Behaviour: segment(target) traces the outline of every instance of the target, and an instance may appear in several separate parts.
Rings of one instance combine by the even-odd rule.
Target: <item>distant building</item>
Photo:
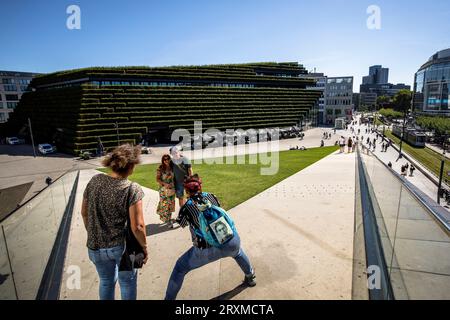
[[[361,110],[362,108],[366,108],[370,110],[374,108],[376,106],[377,98],[377,94],[373,93],[354,93],[353,96],[353,103],[356,111],[357,110]]]
[[[23,93],[27,91],[31,80],[37,73],[18,72],[12,71],[0,71],[0,122],[5,122],[9,119],[9,114],[14,111]]]
[[[330,125],[334,124],[336,118],[344,117],[348,120],[351,119],[354,107],[353,102],[353,77],[349,76],[350,77],[328,77],[325,92],[325,102],[324,123]]]
[[[308,73],[307,76],[308,78],[312,78],[316,80],[316,84],[313,86],[307,86],[307,89],[321,91],[323,95],[319,98],[318,102],[317,111],[318,109],[317,116],[317,123],[320,124],[324,124],[325,96],[326,92],[327,76],[326,76],[322,73],[317,73],[313,72],[315,73]]]
[[[365,95],[361,99],[360,104],[362,105],[363,101],[362,100],[364,97],[364,103],[368,106],[376,104],[377,97],[385,95],[392,97],[396,95],[400,90],[411,90],[411,87],[402,83],[398,84],[392,84],[388,82],[389,78],[389,68],[384,68],[380,65],[376,65],[369,68],[369,75],[364,77],[360,86],[360,93]]]
[[[367,85],[382,84],[388,84],[389,70],[388,68],[384,68],[380,65],[376,65],[374,66],[369,67],[369,75],[364,77],[363,78],[363,84]]]
[[[355,110],[359,110],[361,106],[360,103],[360,93],[353,93],[353,102],[354,108]]]
[[[403,84],[396,84],[396,85],[387,83],[389,84],[375,84],[365,85],[363,83],[360,87],[360,93],[368,93],[375,94],[378,96],[382,96],[384,95],[392,97],[396,95],[400,90],[411,90],[411,86]]]
[[[449,91],[450,83],[450,48],[438,52],[431,57],[424,65],[423,64],[415,75],[413,102],[414,112],[431,115],[435,115],[450,116],[450,95]]]

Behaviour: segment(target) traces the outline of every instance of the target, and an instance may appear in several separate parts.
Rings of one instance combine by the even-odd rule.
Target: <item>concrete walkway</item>
[[[386,164],[390,162],[392,163],[392,169],[398,173],[401,173],[401,166],[402,166],[410,162],[404,158],[398,160],[398,151],[392,147],[388,148],[387,152],[381,152],[382,146],[383,141],[380,134],[380,138],[377,140],[376,149],[374,153],[378,158]],[[426,194],[432,199],[436,201],[438,188],[432,181],[421,172],[416,169],[413,176],[410,176],[410,172],[408,171],[406,179],[407,179],[413,184]],[[366,134],[365,129],[369,127],[363,125],[361,126],[354,126],[356,134],[358,129],[362,130],[359,136],[365,137],[363,142],[367,147],[366,140],[368,136],[373,144],[373,139],[376,138],[376,134]],[[449,206],[445,206],[445,202],[441,198],[441,203],[445,209],[449,210]],[[417,161],[414,161],[424,170],[429,171]],[[408,153],[403,150],[401,151],[408,156],[413,159]],[[348,131],[347,135],[350,136],[352,132]],[[433,175],[431,171],[429,175]]]
[[[242,245],[254,265],[258,283],[253,289],[240,286],[244,276],[233,259],[227,258],[193,271],[187,277],[177,299],[351,299],[355,184],[355,155],[334,153],[234,208],[229,211],[236,223],[242,240]],[[149,263],[139,272],[138,299],[163,299],[170,274],[177,258],[191,246],[190,234],[187,229],[170,230],[161,225],[155,212],[158,201],[158,193],[145,188],[144,205],[149,247]],[[72,224],[60,299],[98,299],[98,277],[93,264],[89,261],[85,245],[86,235],[80,213],[82,192],[90,178],[98,172],[84,169],[81,174]],[[70,289],[66,284],[74,265],[81,269],[81,289]]]

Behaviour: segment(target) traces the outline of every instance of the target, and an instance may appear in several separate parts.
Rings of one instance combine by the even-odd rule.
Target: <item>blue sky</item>
[[[380,64],[390,68],[390,82],[412,84],[415,71],[436,51],[450,47],[450,1],[446,0],[316,0],[312,1],[292,0],[220,0],[163,1],[139,0],[52,0],[0,0],[0,70],[47,72],[92,66],[143,65],[155,66],[174,65],[191,65],[269,61],[298,61],[310,70],[314,68],[331,76],[355,76],[355,90],[359,91],[362,76],[367,74],[369,65]],[[72,4],[80,5],[81,13],[81,30],[69,30],[66,26],[67,15],[66,8]],[[378,5],[381,10],[381,30],[369,30],[365,24],[369,16],[366,12],[369,5]]]

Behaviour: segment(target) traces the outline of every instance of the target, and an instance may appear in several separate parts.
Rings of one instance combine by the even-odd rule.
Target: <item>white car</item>
[[[56,147],[46,143],[44,144],[40,144],[38,145],[38,149],[41,154],[48,154],[56,152]]]
[[[16,145],[21,144],[20,138],[19,140],[17,137],[7,137],[6,139],[6,143],[10,145]]]

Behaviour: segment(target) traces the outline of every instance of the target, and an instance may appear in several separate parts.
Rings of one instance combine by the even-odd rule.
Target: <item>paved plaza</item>
[[[355,154],[344,154],[334,153],[329,156],[266,190],[229,211],[236,223],[242,240],[243,247],[252,261],[257,272],[258,286],[244,289],[241,285],[243,275],[234,261],[229,258],[212,263],[188,274],[178,299],[211,299],[219,297],[229,299],[351,299],[355,181]],[[144,205],[149,247],[149,262],[140,272],[138,284],[138,299],[162,299],[173,267],[178,257],[191,246],[189,230],[180,229],[170,230],[160,224],[156,211],[159,196],[156,191],[145,189]],[[65,266],[78,265],[82,271],[82,290],[70,290],[64,285],[68,276],[64,277],[61,292],[61,299],[98,299],[98,277],[93,264],[89,261],[85,244],[86,236],[80,213],[81,196],[87,182],[97,171],[84,169],[81,173]]]

